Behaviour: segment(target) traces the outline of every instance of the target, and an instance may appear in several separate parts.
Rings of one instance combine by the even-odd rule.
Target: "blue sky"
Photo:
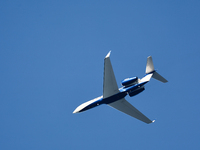
[[[173,149],[199,149],[200,125],[200,100],[198,83],[200,82],[199,76],[200,52],[200,1],[174,1],[170,0],[164,1],[103,1],[73,1],[69,0],[47,1],[23,1],[1,0],[0,5],[0,68],[1,72],[0,79],[0,149],[5,150],[13,149],[18,150],[27,149],[31,150],[40,149],[94,149],[98,150],[107,149],[139,149],[160,149],[164,150]],[[103,59],[111,49],[111,60],[119,87],[120,81],[128,77],[137,76],[141,78],[144,74],[147,56],[152,55],[155,67],[169,82],[164,84],[153,79],[147,84],[144,92],[134,97],[125,97],[129,102],[151,119],[155,119],[156,123],[146,124],[104,105],[98,107],[79,114],[71,114],[77,106],[102,94],[103,82]]]

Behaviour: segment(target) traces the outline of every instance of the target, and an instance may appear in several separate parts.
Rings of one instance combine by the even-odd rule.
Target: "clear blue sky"
[[[200,116],[199,76],[200,52],[200,1],[196,0],[186,1],[176,1],[170,0],[164,1],[135,1],[131,0],[123,1],[114,0],[108,1],[98,1],[88,0],[84,1],[62,0],[55,1],[49,0],[36,0],[32,1],[20,0],[1,0],[0,5],[0,111],[0,150],[62,150],[71,149],[75,150],[82,149],[93,150],[112,149],[119,150],[123,149],[127,150],[132,149],[140,150],[149,149],[167,150],[172,149],[200,149]],[[155,119],[156,123],[146,124],[104,105],[79,114],[71,114],[77,106],[102,94],[103,82],[103,59],[111,49],[111,60],[119,87],[120,81],[128,77],[137,76],[141,78],[144,74],[147,56],[152,55],[155,67],[169,82],[164,84],[153,79],[147,84],[144,92],[134,97],[125,97],[129,102],[151,119]]]

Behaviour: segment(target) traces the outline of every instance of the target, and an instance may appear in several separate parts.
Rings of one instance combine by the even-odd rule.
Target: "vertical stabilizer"
[[[153,63],[152,56],[149,56],[147,59],[146,70],[146,74],[148,74],[154,71],[154,67]]]

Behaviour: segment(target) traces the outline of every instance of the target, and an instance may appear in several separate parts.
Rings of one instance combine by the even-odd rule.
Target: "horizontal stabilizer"
[[[152,77],[155,79],[156,79],[164,83],[168,82],[166,79],[156,72],[154,72]]]

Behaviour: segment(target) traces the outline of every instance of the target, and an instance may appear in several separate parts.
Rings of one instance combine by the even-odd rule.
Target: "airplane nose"
[[[73,114],[81,112],[86,106],[85,107],[85,103],[82,104],[76,108],[73,112]]]
[[[76,108],[73,112],[73,114],[81,112],[80,111],[80,110]]]
[[[103,96],[101,96],[99,97],[94,99],[86,102],[77,107],[74,111],[73,114],[76,113],[82,112],[94,107],[98,106],[99,104],[100,106],[100,102],[99,101],[103,99]]]
[[[78,112],[74,110],[73,113],[74,114]]]

